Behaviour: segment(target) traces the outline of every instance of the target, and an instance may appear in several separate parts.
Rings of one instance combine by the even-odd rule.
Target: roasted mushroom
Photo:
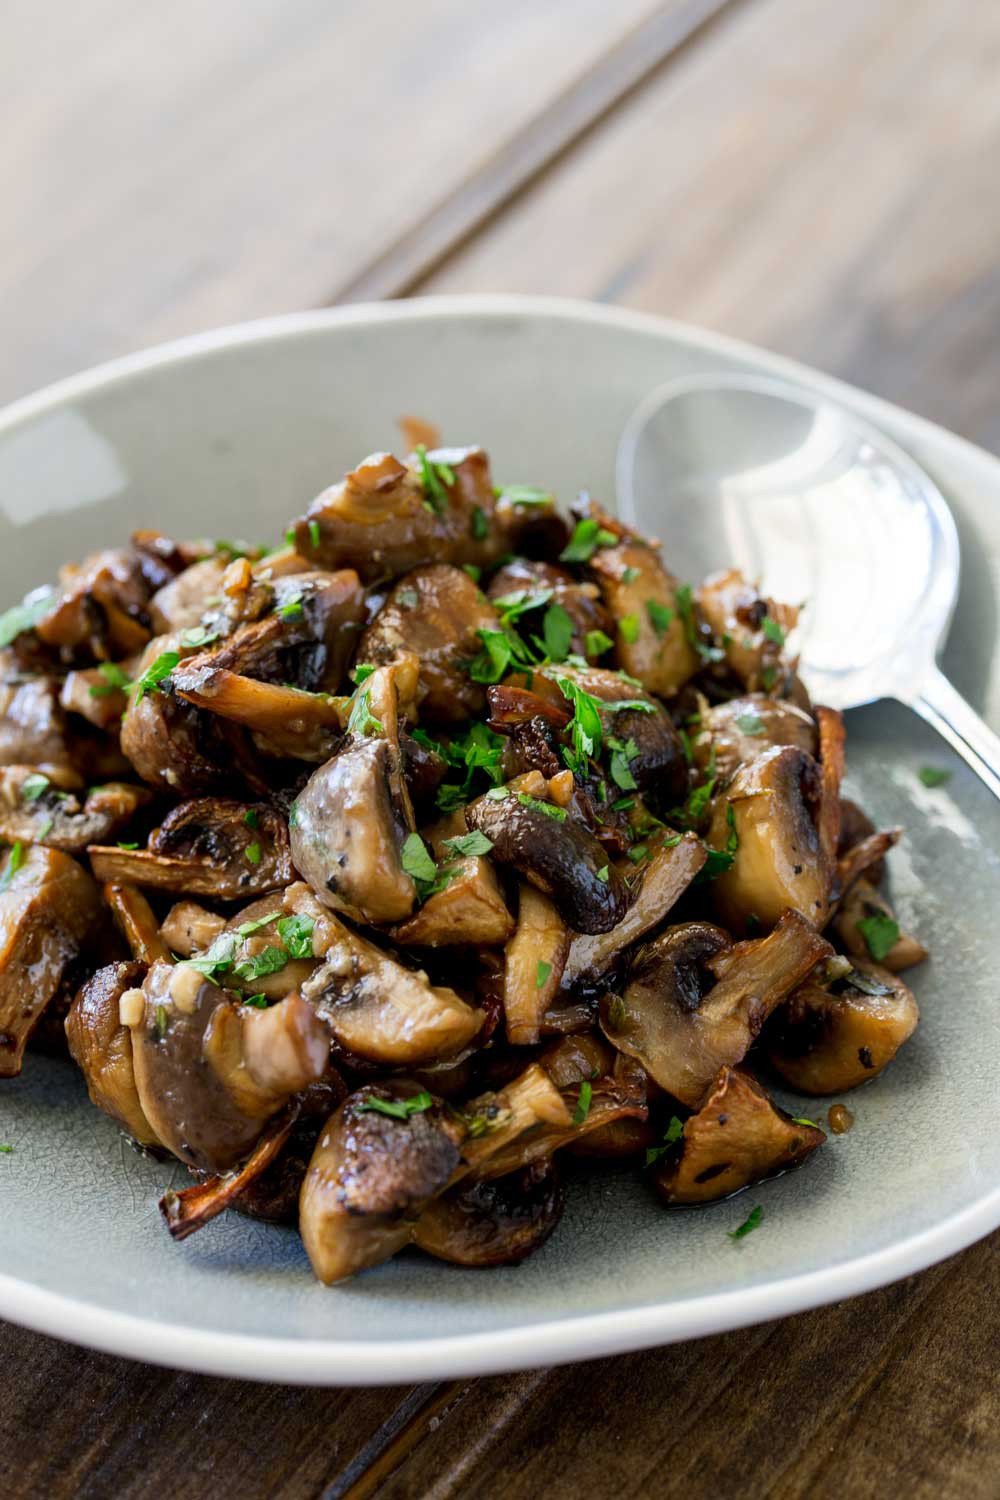
[[[15,843],[6,853],[0,869],[0,1078],[19,1074],[27,1041],[58,992],[69,965],[100,935],[104,923],[99,891],[91,877],[69,856],[54,849]]]
[[[636,1058],[659,1086],[693,1109],[720,1067],[740,1062],[773,1010],[820,960],[833,950],[796,911],[789,910],[768,937],[745,945],[712,986],[706,977],[707,962],[728,947],[731,940],[722,929],[700,922],[671,927],[636,955],[623,996],[607,995],[601,1005],[601,1029],[616,1048]]]
[[[462,1266],[484,1267],[518,1263],[536,1251],[550,1236],[561,1218],[565,1195],[550,1163],[544,1162],[503,1177],[462,1183],[431,1201],[420,1214],[413,1235],[416,1246],[435,1257]]]
[[[570,653],[596,661],[611,651],[613,623],[601,600],[600,590],[591,582],[578,580],[565,568],[540,560],[515,557],[506,562],[492,575],[487,592],[494,607],[506,613],[515,613],[518,620],[557,647],[554,658],[558,660]]]
[[[712,706],[705,704],[697,720],[697,732],[692,732],[692,748],[695,767],[704,775],[714,775],[718,787],[725,787],[740,768],[773,747],[792,746],[816,758],[818,751],[817,725],[811,715],[793,703],[754,693],[730,699]]]
[[[507,1039],[513,1045],[530,1045],[538,1041],[545,1013],[558,994],[570,948],[571,932],[548,897],[526,881],[520,884],[517,926],[514,935],[506,947],[503,987],[503,999]]]
[[[855,879],[843,899],[832,923],[833,931],[848,953],[858,960],[876,958],[883,967],[893,972],[898,972],[922,962],[929,951],[913,936],[901,930],[894,911],[888,899],[866,878]]]
[[[0,768],[0,839],[6,842],[39,843],[71,853],[84,853],[89,843],[102,842],[125,830],[137,812],[151,800],[148,789],[114,782],[83,789],[65,784],[77,778],[54,770],[51,776],[32,766],[12,765]]]
[[[750,1184],[799,1164],[827,1138],[819,1127],[794,1119],[778,1107],[756,1080],[737,1068],[721,1067],[702,1106],[684,1124],[680,1137],[654,1165],[649,1176],[658,1193],[668,1204],[699,1203],[727,1197]]]
[[[145,973],[144,964],[132,961],[114,963],[101,969],[81,987],[70,1008],[65,1025],[70,1052],[84,1074],[89,1096],[94,1105],[118,1123],[129,1136],[142,1146],[153,1147],[160,1145],[158,1136],[143,1112],[136,1087],[133,1066],[131,1032],[120,1018],[120,1003],[124,994],[141,986]]]
[[[823,975],[812,976],[795,989],[769,1023],[765,1037],[767,1060],[790,1087],[809,1094],[825,1095],[843,1092],[879,1074],[913,1033],[919,1020],[918,1006],[909,987],[890,970],[860,958],[848,972],[831,979]]]
[[[751,694],[762,691],[787,697],[795,690],[794,673],[782,650],[787,632],[795,626],[798,608],[762,597],[737,568],[710,575],[697,592],[697,603],[714,639],[721,642],[719,654],[729,670]]]
[[[476,945],[481,948],[500,947],[511,937],[515,925],[487,851],[478,853],[472,851],[479,847],[474,836],[469,835],[463,815],[459,812],[423,830],[423,837],[439,864],[438,880],[444,888],[433,891],[415,913],[405,922],[393,929],[393,941],[420,948],[450,947],[460,945]]]

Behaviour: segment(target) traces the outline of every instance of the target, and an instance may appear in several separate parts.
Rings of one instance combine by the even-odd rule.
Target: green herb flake
[[[304,914],[296,914],[278,919],[276,926],[281,943],[292,959],[310,959],[314,957],[313,943],[314,919]]]
[[[347,733],[365,737],[382,734],[382,722],[370,713],[370,692],[366,689],[355,693],[347,726]]]
[[[25,854],[23,842],[17,839],[13,844],[10,850],[6,867],[0,879],[0,891],[6,891],[10,886],[14,877],[24,864]]]
[[[213,643],[220,638],[220,631],[212,630],[202,625],[198,625],[184,630],[179,635],[180,644],[186,649],[198,649]]]
[[[104,680],[99,683],[92,684],[88,689],[90,697],[99,698],[109,696],[118,691],[127,692],[131,687],[131,680],[120,666],[112,662],[103,662],[98,665],[97,669]]]
[[[765,727],[760,717],[753,712],[739,715],[736,719],[736,725],[743,734],[754,737],[764,735]]]
[[[49,611],[55,602],[56,594],[51,588],[32,591],[21,604],[14,606],[0,616],[0,648],[5,648],[19,635],[34,628]]]
[[[261,846],[259,842],[254,842],[246,846],[245,852],[245,856],[247,860],[251,865],[256,866],[260,865],[262,854]]]
[[[0,1144],[0,1153],[5,1154],[12,1154],[14,1148],[9,1144]]]
[[[631,584],[638,580],[641,575],[640,571],[637,567],[629,565],[624,568],[620,576],[620,581],[627,585]]]
[[[534,797],[525,793],[518,793],[518,801],[524,806],[534,811],[541,813],[554,820],[562,822],[566,821],[567,815],[566,810],[551,803]]]
[[[155,1010],[155,1027],[158,1038],[162,1041],[166,1034],[168,1019],[166,1007],[162,1004],[158,1004]]]
[[[621,617],[618,622],[618,629],[623,639],[629,644],[634,644],[638,641],[640,628],[638,614],[628,614]]]
[[[951,779],[952,772],[948,769],[925,766],[919,769],[918,774],[921,784],[930,789],[936,788],[945,784]]]
[[[547,983],[552,971],[552,965],[544,960],[538,960],[536,967],[535,989],[541,990]]]
[[[268,1005],[267,997],[262,991],[254,994],[243,996],[241,1003],[245,1006],[260,1009],[266,1009]]]
[[[612,640],[604,631],[598,629],[588,631],[585,638],[585,651],[587,657],[599,657],[611,649],[614,644]]]
[[[627,856],[632,863],[638,864],[642,862],[647,858],[649,851],[648,844],[641,843],[631,847],[628,851]]]
[[[496,497],[506,499],[511,505],[523,507],[542,506],[546,507],[555,505],[555,498],[551,493],[531,486],[514,484],[495,488]]]
[[[292,546],[296,546],[296,528],[293,526],[289,526],[284,533],[284,538],[287,545]]]
[[[605,864],[596,872],[598,880],[605,884],[607,884],[609,880],[609,865]]]
[[[282,947],[268,945],[260,953],[246,957],[235,964],[233,971],[237,976],[245,980],[254,980],[280,971],[285,967],[289,959],[289,953]]]
[[[485,795],[487,800],[501,801],[506,799],[509,794],[509,789],[504,786],[489,789]]]
[[[760,1226],[763,1215],[762,1205],[757,1205],[751,1211],[744,1222],[734,1230],[727,1231],[727,1235],[733,1242],[737,1242]]]
[[[417,832],[410,832],[404,842],[401,854],[402,868],[417,882],[433,883],[437,875],[437,867],[424,841]]]
[[[464,835],[443,840],[445,847],[452,849],[458,856],[469,857],[487,855],[493,850],[493,842],[480,831],[477,830]]]
[[[630,810],[635,807],[635,799],[630,797],[622,797],[612,802],[611,807],[613,811],[625,811]]]
[[[878,964],[886,957],[899,939],[900,931],[898,924],[891,918],[880,912],[876,912],[858,920],[856,926],[862,937],[872,959]]]
[[[244,938],[257,932],[277,919],[282,915],[281,909],[277,909],[258,919],[246,922],[237,927],[236,931],[239,936]]]
[[[560,554],[560,562],[583,563],[589,561],[597,548],[617,545],[619,538],[609,531],[601,527],[598,521],[592,518],[586,518],[577,522],[570,540],[566,547]]]
[[[311,546],[314,550],[319,548],[320,542],[320,527],[318,521],[314,519],[307,520],[307,529]]]
[[[485,540],[489,534],[489,523],[486,513],[480,506],[475,506],[471,514],[470,521],[470,533],[473,539],[479,541]]]
[[[365,681],[373,674],[376,669],[373,665],[365,663],[355,664],[355,666],[352,671],[352,678],[356,685],[359,685]]]
[[[303,599],[301,594],[296,594],[281,606],[278,612],[283,619],[290,620],[301,618],[304,612],[303,607]]]
[[[612,995],[609,1000],[607,1012],[607,1019],[610,1029],[616,1033],[620,1033],[625,1028],[627,1021],[627,1011],[623,998],[618,995]]]
[[[542,634],[546,652],[552,662],[563,662],[568,654],[574,631],[573,621],[563,606],[558,603],[552,603],[547,609],[543,618]]]
[[[783,627],[775,620],[769,616],[765,616],[761,626],[763,635],[767,640],[780,647],[785,644],[786,633]]]
[[[662,637],[667,631],[674,617],[674,610],[650,598],[646,603],[646,611],[652,626],[657,636]]]
[[[585,1079],[580,1085],[578,1101],[572,1117],[573,1124],[579,1126],[585,1122],[589,1113],[592,1099],[592,1084]]]
[[[49,778],[41,773],[34,773],[26,777],[21,787],[21,798],[26,803],[32,803],[40,799],[51,784]]]
[[[667,1129],[663,1137],[663,1145],[646,1149],[644,1166],[648,1168],[663,1156],[682,1136],[684,1127],[682,1122],[677,1116],[672,1116]]]
[[[688,643],[695,652],[706,662],[716,662],[722,660],[725,654],[723,649],[707,643],[701,637],[695,615],[693,596],[690,585],[682,584],[677,589],[675,599],[678,613],[682,621]]]
[[[398,591],[395,597],[396,601],[405,608],[416,608],[419,602],[419,596],[416,589],[409,588]]]
[[[249,808],[245,813],[242,820],[245,825],[253,830],[259,828],[259,811],[255,808]]]
[[[181,660],[177,651],[166,651],[158,655],[148,668],[133,684],[133,704],[137,705],[147,693],[165,690],[165,684],[171,673]]]
[[[478,584],[482,576],[482,567],[471,563],[463,563],[462,568],[474,582]]]
[[[433,1101],[431,1094],[425,1090],[409,1098],[400,1100],[379,1098],[374,1096],[357,1106],[358,1112],[376,1112],[404,1121],[416,1114],[424,1112],[432,1107]]]
[[[131,852],[137,850],[139,846],[138,842],[134,842],[118,841],[117,847],[125,851]]]
[[[820,1129],[821,1127],[813,1121],[804,1117],[793,1117],[792,1123],[814,1129]]]

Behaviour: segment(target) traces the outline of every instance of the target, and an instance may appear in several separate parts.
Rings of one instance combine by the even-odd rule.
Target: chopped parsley
[[[158,655],[148,668],[133,684],[133,704],[137,705],[147,693],[165,690],[165,684],[172,671],[179,664],[180,656],[177,651],[166,651]]]
[[[780,647],[784,645],[786,638],[786,633],[783,627],[775,620],[769,616],[765,616],[761,624],[762,633],[767,640]]]
[[[167,1030],[168,1018],[166,1008],[163,1004],[158,1004],[155,1009],[155,1027],[157,1035],[160,1040],[164,1039]]]
[[[512,665],[533,665],[532,659],[527,648],[513,630],[507,629],[496,630],[478,629],[477,634],[482,643],[482,649],[467,665],[468,674],[473,681],[488,684],[498,683]]]
[[[419,596],[417,590],[412,588],[407,588],[397,592],[396,597],[396,602],[406,608],[416,608],[419,602]]]
[[[492,841],[480,831],[476,830],[465,835],[453,837],[443,841],[445,846],[451,849],[458,855],[464,857],[469,857],[485,855],[490,853],[493,847]]]
[[[370,713],[370,692],[366,689],[355,694],[347,726],[347,733],[365,737],[382,734],[382,722]]]
[[[683,1133],[683,1122],[676,1116],[672,1116],[667,1129],[663,1137],[663,1145],[646,1149],[644,1166],[648,1168],[663,1156],[681,1137]]]
[[[281,916],[281,910],[277,909],[258,919],[241,924],[236,930],[237,934],[241,937],[252,935]]]
[[[863,939],[871,957],[876,962],[881,962],[888,954],[899,939],[900,931],[898,924],[890,917],[880,912],[874,912],[869,916],[859,919],[856,926]]]
[[[89,695],[95,698],[106,697],[118,691],[127,692],[131,687],[131,680],[120,666],[112,662],[103,662],[98,665],[97,669],[104,680],[89,687]]]
[[[932,789],[945,784],[951,779],[952,772],[948,769],[925,766],[919,769],[918,775],[921,782],[925,787]]]
[[[588,1117],[592,1099],[592,1084],[585,1079],[580,1085],[578,1101],[572,1117],[573,1124],[582,1125]]]
[[[634,644],[638,641],[640,628],[638,614],[628,614],[621,617],[618,622],[618,629],[623,639],[629,644]]]
[[[13,844],[10,850],[6,867],[0,879],[0,891],[6,891],[10,886],[14,877],[24,864],[25,855],[23,841],[17,840]]]
[[[308,959],[314,957],[313,945],[314,919],[304,914],[298,914],[280,918],[276,925],[279,938],[292,959]]]
[[[735,1229],[727,1232],[728,1237],[736,1243],[759,1226],[763,1215],[762,1205],[757,1205],[751,1211],[744,1222]]]
[[[609,739],[608,744],[611,749],[610,768],[609,774],[616,785],[623,791],[636,790],[638,786],[630,767],[630,762],[638,757],[639,751],[635,740],[631,738],[623,744],[619,739]]]
[[[437,867],[424,841],[417,832],[410,832],[404,842],[401,853],[401,863],[404,870],[417,883],[433,883],[437,876]]]
[[[612,640],[604,631],[598,629],[588,631],[585,638],[585,649],[587,657],[599,657],[611,649],[614,644]]]
[[[648,844],[640,843],[632,846],[628,851],[627,856],[632,863],[638,864],[644,861],[647,857],[649,852]]]
[[[243,996],[241,1003],[245,1006],[261,1009],[267,1008],[268,1004],[266,996],[262,991],[254,994]]]
[[[186,649],[197,649],[213,643],[220,638],[220,632],[216,630],[211,630],[203,625],[199,625],[183,630],[180,634],[180,644]]]
[[[629,565],[624,568],[621,575],[621,582],[629,585],[636,581],[640,576],[640,569],[634,566]]]
[[[821,1128],[816,1122],[804,1117],[792,1117],[792,1123],[806,1127],[817,1129]]]
[[[470,523],[470,533],[473,539],[479,541],[485,540],[489,534],[489,522],[485,511],[479,506],[475,506],[471,514]]]
[[[514,484],[501,487],[494,487],[494,493],[496,497],[505,499],[512,505],[525,507],[534,506],[550,506],[555,504],[555,498],[551,493],[531,486]]]
[[[462,782],[447,781],[438,788],[435,799],[439,809],[445,812],[454,810],[469,801],[477,773],[481,771],[495,788],[504,780],[501,765],[505,743],[505,739],[481,723],[474,723],[466,734],[456,737],[439,751],[462,775]]]
[[[420,480],[425,495],[431,509],[440,514],[447,510],[448,498],[447,489],[455,485],[456,477],[453,469],[447,463],[430,459],[425,444],[417,444],[414,451],[418,461]]]
[[[647,599],[646,604],[646,611],[652,626],[656,634],[661,637],[666,633],[674,617],[674,611],[670,608],[653,599]]]
[[[505,800],[509,795],[509,789],[505,786],[501,786],[492,788],[485,793],[487,800],[497,800],[495,801]]]
[[[545,648],[550,660],[557,663],[565,660],[571,644],[574,628],[572,619],[563,606],[558,603],[552,603],[547,610],[543,618],[542,634]]]
[[[54,820],[50,815],[38,829],[36,837],[40,841],[47,839],[53,828],[54,824]]]
[[[307,528],[311,546],[315,549],[318,549],[320,542],[320,527],[318,521],[314,519],[307,520]]]
[[[566,821],[567,813],[565,809],[549,802],[534,797],[526,793],[518,793],[518,801],[524,806],[534,811],[541,813],[554,820],[562,822]]]
[[[357,1106],[358,1112],[376,1112],[404,1121],[416,1114],[424,1112],[432,1107],[433,1101],[431,1094],[425,1090],[404,1100],[384,1099],[374,1096]]]
[[[552,588],[536,589],[520,589],[496,598],[492,601],[500,612],[501,624],[505,626],[523,614],[548,603],[553,593]]]
[[[764,723],[757,714],[750,712],[737,716],[736,724],[742,733],[754,737],[764,734]]]
[[[304,612],[303,607],[303,598],[301,594],[296,594],[281,606],[278,612],[283,619],[290,620],[301,618]]]
[[[535,988],[540,990],[545,986],[552,972],[552,965],[544,960],[538,960],[536,968]]]
[[[735,824],[734,806],[730,802],[727,807],[726,818],[728,829],[727,842],[721,851],[706,846],[707,859],[698,877],[700,881],[710,880],[731,867],[739,847],[739,839]]]
[[[32,773],[23,782],[21,788],[21,796],[23,801],[27,803],[35,802],[42,797],[51,784],[49,778],[41,773]]]
[[[693,650],[706,662],[716,662],[722,660],[725,654],[723,649],[707,643],[701,639],[694,611],[693,595],[690,585],[684,584],[678,587],[675,598],[678,613],[683,623],[686,639]]]
[[[259,826],[259,811],[255,808],[249,808],[245,813],[242,821],[246,826],[256,830]]]
[[[254,842],[246,846],[245,852],[245,856],[247,860],[251,865],[256,866],[260,865],[262,854],[261,846],[259,842]]]
[[[138,842],[134,842],[118,841],[117,846],[118,848],[128,852],[134,851],[139,848]]]
[[[359,685],[365,681],[373,674],[376,669],[373,665],[365,663],[359,663],[352,670],[352,678],[356,685]]]
[[[245,980],[257,979],[278,972],[285,967],[289,959],[289,954],[284,948],[269,944],[260,953],[243,958],[233,966],[233,972],[239,977]]]
[[[609,865],[606,864],[596,871],[597,879],[602,883],[607,884],[609,880]]]
[[[465,563],[461,565],[464,572],[476,583],[480,581],[482,574],[482,567],[471,563]]]
[[[11,1154],[14,1148],[8,1144],[0,1144],[0,1153],[7,1154]]]
[[[597,547],[617,546],[619,539],[613,532],[601,527],[597,519],[587,518],[577,522],[570,541],[560,555],[560,561],[580,563],[589,561]]]
[[[18,635],[35,628],[55,602],[56,596],[55,592],[49,588],[32,591],[21,603],[9,609],[0,616],[0,648],[7,647]]]

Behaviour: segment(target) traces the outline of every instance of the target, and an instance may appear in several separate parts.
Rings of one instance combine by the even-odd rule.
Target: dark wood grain
[[[976,0],[763,0],[545,4],[330,5],[221,1],[209,11],[189,0],[156,9],[100,0],[41,28],[30,0],[12,0],[1,23],[0,84],[15,127],[0,144],[1,394],[12,394],[69,369],[186,330],[347,294],[510,289],[597,297],[710,324],[811,360],[1000,448],[1000,193],[999,7]],[[943,1265],[867,1297],[738,1333],[578,1367],[380,1391],[307,1391],[173,1373],[75,1349],[11,1327],[0,1327],[0,1494],[13,1500],[151,1496],[417,1497],[659,1496],[858,1500],[897,1494],[924,1500],[992,1500],[1000,1491],[1000,1388],[995,1371],[1000,1315],[1000,1235]]]

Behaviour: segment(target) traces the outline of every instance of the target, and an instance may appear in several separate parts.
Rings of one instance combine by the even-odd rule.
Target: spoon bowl
[[[813,698],[842,710],[887,697],[908,704],[940,731],[1000,798],[1000,743],[935,666],[957,598],[960,562],[958,536],[950,510],[933,480],[903,449],[853,413],[803,386],[771,378],[720,374],[692,376],[657,388],[640,403],[625,426],[617,456],[618,505],[624,521],[663,536],[671,569],[687,578],[701,578],[726,559],[760,584],[763,594],[806,605],[789,645],[799,653],[801,674]]]

